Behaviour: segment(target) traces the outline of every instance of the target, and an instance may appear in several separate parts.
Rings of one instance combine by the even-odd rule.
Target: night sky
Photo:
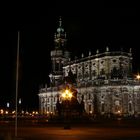
[[[15,96],[16,78],[16,62],[17,40],[17,31],[20,30],[20,56],[19,79],[19,96],[22,100],[22,107],[27,110],[38,109],[38,91],[41,84],[49,83],[48,75],[51,70],[50,53],[54,46],[54,34],[58,26],[58,20],[60,15],[62,18],[62,24],[64,28],[67,33],[67,49],[72,52],[72,57],[75,55],[80,58],[83,51],[85,56],[87,56],[90,49],[93,55],[98,48],[100,52],[104,52],[106,47],[109,46],[110,50],[121,50],[122,47],[124,51],[129,51],[129,48],[132,48],[133,56],[133,70],[136,74],[140,69],[139,56],[140,36],[140,32],[138,8],[134,7],[134,5],[115,7],[109,7],[107,3],[102,2],[98,7],[94,6],[84,5],[84,3],[80,5],[66,4],[65,2],[65,7],[59,3],[48,4],[42,7],[26,6],[23,8],[20,7],[16,8],[10,8],[5,6],[8,10],[4,9],[1,14],[0,39],[0,63],[1,67],[0,80],[1,84],[0,99],[0,108],[6,107],[6,102],[10,102],[10,106],[14,107]],[[69,8],[68,6],[74,6]]]

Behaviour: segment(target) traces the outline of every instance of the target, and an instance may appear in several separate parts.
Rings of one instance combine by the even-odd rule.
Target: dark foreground
[[[17,137],[13,136],[15,135],[15,126],[13,121],[0,121],[0,140],[103,140],[101,139],[108,140],[140,140],[140,120],[126,120],[128,121],[120,120],[112,120],[114,121],[104,120],[92,122],[70,123],[70,129],[64,129],[65,124],[61,122],[62,123],[48,123],[47,121],[42,122],[38,122],[34,120],[26,121],[28,120],[19,120],[18,123],[17,133],[18,135]]]

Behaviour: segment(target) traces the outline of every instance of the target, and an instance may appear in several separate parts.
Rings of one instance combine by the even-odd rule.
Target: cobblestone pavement
[[[94,124],[71,124],[71,125],[70,129],[64,129],[64,124],[50,124],[32,125],[26,125],[20,124],[18,127],[17,132],[18,135],[15,139],[14,135],[15,129],[14,125],[6,124],[0,125],[0,140],[46,140],[92,140],[123,140],[121,139],[130,140],[139,140],[140,138],[140,126],[138,125],[132,125],[128,123],[124,124],[120,123],[122,122],[116,122],[118,123]]]

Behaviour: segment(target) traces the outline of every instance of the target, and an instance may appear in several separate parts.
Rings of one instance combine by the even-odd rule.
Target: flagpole
[[[16,114],[15,119],[15,137],[17,137],[17,124],[18,110],[18,103],[17,105],[18,99],[18,79],[19,75],[17,74],[19,74],[18,69],[19,71],[19,45],[20,37],[20,33],[18,30],[18,34],[17,45],[17,54],[16,67],[16,93],[15,106],[16,109],[15,114],[16,112],[15,116]]]

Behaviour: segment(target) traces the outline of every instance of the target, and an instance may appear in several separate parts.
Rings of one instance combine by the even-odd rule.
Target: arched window
[[[92,75],[95,76],[96,76],[96,72],[97,71],[93,70]]]
[[[91,104],[89,104],[89,114],[91,111]]]
[[[111,71],[111,76],[112,80],[113,78],[117,78],[119,74],[117,68],[115,66]]]
[[[120,102],[121,101],[117,100],[115,102],[115,108],[114,108],[116,113],[119,113],[121,108],[120,107]]]
[[[91,95],[89,93],[89,101],[91,99]]]
[[[49,106],[47,109],[48,113],[50,110]]]
[[[100,74],[103,75],[105,74],[105,70],[103,69],[101,69]]]
[[[47,102],[49,102],[49,96],[47,99]]]
[[[58,71],[59,69],[59,63],[56,63],[55,66],[55,71]]]
[[[104,107],[104,103],[102,103],[101,106],[101,112],[104,112],[105,108]]]
[[[132,103],[129,103],[129,107],[127,108],[129,108],[129,112],[133,111],[132,110]]]

